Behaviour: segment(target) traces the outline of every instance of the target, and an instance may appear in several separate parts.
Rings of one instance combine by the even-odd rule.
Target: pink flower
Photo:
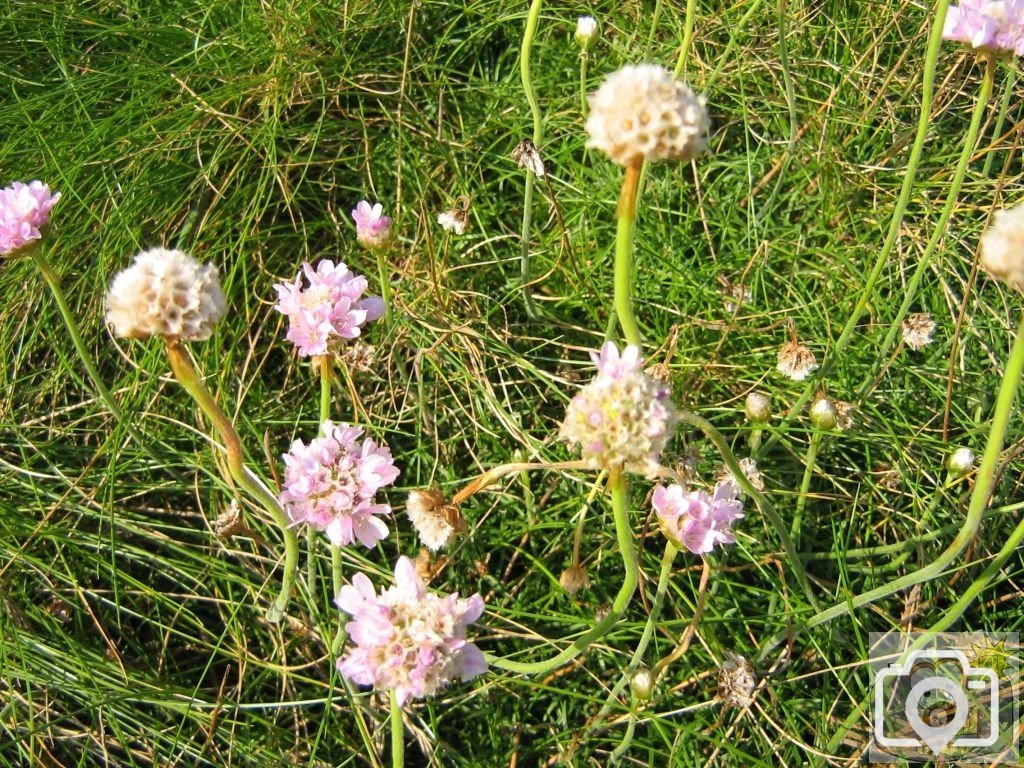
[[[300,440],[293,442],[289,453],[284,454],[285,470],[284,489],[278,498],[295,524],[306,523],[325,533],[333,545],[347,545],[357,540],[366,547],[371,547],[388,535],[388,528],[377,516],[391,514],[390,505],[374,503],[374,496],[382,487],[392,484],[399,474],[388,447],[367,439],[360,444],[358,440],[364,431],[358,427],[325,421],[322,426],[322,437],[314,438],[308,446]]]
[[[710,553],[716,545],[733,543],[735,539],[731,530],[732,522],[743,517],[741,503],[737,498],[737,488],[731,481],[717,485],[713,496],[702,490],[686,492],[682,486],[675,484],[665,487],[659,484],[655,488],[652,499],[652,505],[658,516],[660,525],[665,535],[680,547],[684,547],[694,554]]]
[[[943,34],[944,39],[964,43],[976,48],[985,48],[998,52],[1008,52],[1024,56],[1024,0],[964,0],[958,5],[949,6],[945,20]]]
[[[390,239],[390,234],[392,219],[383,215],[383,208],[381,203],[377,203],[372,206],[366,201],[360,201],[351,214],[356,223],[357,239],[363,246],[371,250],[384,244]]]
[[[274,286],[279,298],[275,308],[289,317],[288,339],[297,345],[299,356],[325,355],[330,346],[341,340],[358,337],[364,324],[383,316],[385,308],[383,301],[377,296],[362,298],[368,284],[365,277],[352,273],[345,264],[322,259],[315,270],[307,263],[302,264],[302,270],[293,283],[281,283]]]
[[[41,231],[48,221],[50,210],[60,198],[60,193],[51,193],[49,186],[37,180],[27,185],[20,182],[13,182],[11,186],[0,190],[0,255],[7,256],[29,243],[41,238]]]
[[[630,344],[621,354],[613,343],[607,342],[598,353],[590,353],[598,369],[597,376],[577,393],[569,404],[559,435],[571,444],[578,444],[583,458],[594,468],[613,469],[652,475],[657,474],[659,457],[672,434],[676,419],[676,411],[671,401],[669,389],[643,372],[638,348]]]
[[[354,683],[372,686],[376,689],[394,691],[400,705],[410,699],[433,695],[458,676],[464,682],[485,672],[488,665],[478,646],[466,640],[466,628],[483,614],[484,602],[478,593],[467,599],[460,599],[457,593],[441,597],[428,592],[416,573],[413,563],[405,556],[398,558],[395,568],[395,585],[376,595],[368,577],[361,573],[354,576],[351,585],[342,587],[336,601],[340,609],[354,617],[344,627],[355,646],[337,662],[337,669]]]

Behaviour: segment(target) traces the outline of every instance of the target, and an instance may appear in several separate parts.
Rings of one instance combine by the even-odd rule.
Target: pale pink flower
[[[299,356],[324,355],[341,340],[359,337],[363,324],[377,319],[384,315],[385,305],[378,296],[362,297],[368,286],[366,278],[351,272],[345,264],[322,259],[315,269],[308,263],[302,264],[302,270],[292,283],[281,283],[274,286],[279,298],[275,308],[289,317],[288,339],[297,345]]]
[[[371,250],[387,243],[390,238],[392,219],[383,215],[383,207],[381,203],[377,203],[372,206],[366,201],[360,201],[351,213],[356,224],[357,240],[365,247]]]
[[[559,435],[571,444],[579,444],[582,456],[595,469],[619,469],[649,475],[657,474],[660,453],[670,439],[676,420],[676,413],[668,388],[644,372],[638,348],[629,344],[621,354],[615,344],[607,342],[598,353],[590,352],[599,374],[577,393],[570,403]]]
[[[395,585],[377,595],[369,578],[361,573],[354,575],[351,585],[342,587],[336,601],[339,608],[353,617],[344,627],[355,647],[337,661],[337,669],[352,682],[384,691],[393,691],[400,705],[411,699],[434,695],[455,678],[467,681],[485,672],[488,665],[480,649],[466,638],[466,628],[483,614],[484,602],[478,593],[464,600],[456,593],[441,597],[429,592],[418,576],[411,560],[403,556],[398,559],[395,568]]]
[[[45,183],[35,180],[26,185],[21,182],[14,182],[8,187],[0,189],[0,255],[7,256],[31,242],[41,238],[41,231],[48,221],[50,210],[60,198],[60,193],[51,193],[50,188]]]
[[[660,526],[667,537],[676,544],[695,554],[704,554],[712,551],[716,545],[729,544],[735,541],[731,528],[733,522],[743,517],[742,504],[737,497],[737,487],[731,481],[717,485],[713,495],[701,490],[687,492],[682,485],[656,486],[652,498],[652,505],[658,516]]]
[[[283,458],[285,465],[285,483],[279,499],[293,522],[299,524],[305,523],[326,534],[331,543],[340,546],[356,541],[370,548],[388,535],[388,528],[378,516],[391,514],[390,505],[375,503],[375,495],[382,487],[392,484],[399,474],[388,447],[368,439],[358,442],[363,433],[362,428],[325,421],[322,425],[322,437],[315,438],[307,445],[297,439]]]
[[[997,52],[1008,52],[1024,56],[1024,0],[964,0],[958,5],[951,5],[948,9],[944,24],[943,39],[967,44],[976,49],[984,48]]]

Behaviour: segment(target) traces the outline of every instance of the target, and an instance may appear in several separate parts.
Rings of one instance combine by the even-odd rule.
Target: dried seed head
[[[458,507],[448,501],[438,489],[428,489],[411,491],[406,504],[406,512],[423,543],[432,551],[436,551],[448,545],[455,536],[466,533],[467,525]]]
[[[786,376],[796,381],[803,381],[812,372],[818,368],[815,356],[809,348],[794,340],[785,344],[779,349],[777,363],[777,370]]]
[[[904,343],[913,350],[919,350],[933,341],[933,335],[936,325],[930,313],[915,313],[908,316],[902,323],[902,338]]]
[[[514,148],[511,154],[511,158],[517,162],[519,168],[524,168],[539,178],[544,178],[546,171],[537,146],[530,139],[524,139]]]
[[[749,457],[738,460],[744,476],[757,491],[764,491],[764,483],[757,466],[756,460]],[[744,493],[742,488],[729,468],[723,465],[718,470],[716,474],[716,483],[720,484],[728,482],[734,486],[738,495]]]
[[[1013,208],[1001,210],[995,213],[992,224],[981,238],[981,266],[992,275],[1018,290],[1024,291],[1024,203]]]
[[[753,696],[757,681],[756,675],[750,662],[742,655],[726,652],[725,659],[718,671],[718,697],[727,706],[742,708],[748,707],[753,701]]]
[[[590,586],[590,579],[586,570],[582,567],[578,565],[573,565],[562,572],[559,581],[562,588],[573,597],[580,591]]]

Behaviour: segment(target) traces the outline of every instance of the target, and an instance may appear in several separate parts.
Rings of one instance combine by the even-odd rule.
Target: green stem
[[[521,80],[533,119],[533,144],[539,148],[543,139],[543,122],[535,89],[532,78],[531,63],[531,55],[533,42],[538,26],[543,0],[533,0],[528,14],[521,47],[520,64]],[[526,179],[524,197],[524,206],[521,237],[520,267],[525,306],[529,317],[536,318],[539,314],[530,291],[530,232],[531,228],[533,189],[535,181],[533,172],[526,168]]]
[[[213,425],[223,444],[231,477],[270,514],[282,531],[285,545],[284,571],[281,592],[266,614],[267,621],[278,622],[283,618],[295,580],[299,557],[298,539],[287,514],[274,495],[258,477],[253,474],[245,464],[244,454],[240,439],[233,425],[199,377],[191,363],[187,353],[178,340],[166,338],[166,349],[172,370],[179,382],[196,402]]]
[[[389,247],[385,245],[373,248],[378,272],[378,277],[381,293],[381,297],[385,305],[385,322],[389,330],[391,328],[393,319],[392,298],[390,278],[390,265],[388,255]]]
[[[580,51],[580,76],[579,80],[580,90],[581,113],[585,120],[588,114],[587,89],[586,85],[587,81],[587,65],[589,56],[587,51]]]
[[[609,478],[612,508],[618,546],[625,572],[623,582],[607,615],[598,622],[595,626],[550,660],[532,663],[518,662],[498,657],[488,657],[489,664],[497,668],[524,675],[541,675],[550,672],[578,656],[594,642],[604,636],[623,614],[636,589],[638,581],[637,557],[629,520],[628,499],[628,485],[625,477],[621,472],[613,471]]]
[[[687,0],[685,15],[683,39],[680,48],[674,72],[675,77],[679,78],[683,71],[692,39],[695,26],[696,0]]]
[[[814,428],[804,461],[805,467],[797,500],[791,530],[791,536],[795,547],[799,547],[803,514],[805,509],[811,480],[816,463],[816,457],[821,444],[822,435],[820,430]]]
[[[403,768],[404,764],[404,727],[402,719],[402,712],[396,692],[393,689],[390,693],[390,718],[391,738],[392,768]]]
[[[1010,102],[1014,93],[1017,79],[1017,70],[1014,68],[1010,68],[1005,82],[1005,86],[997,118],[992,133],[993,140],[997,140],[1002,132],[1003,127]],[[994,151],[987,152],[982,174],[986,177],[990,175],[991,171],[996,155]]]
[[[67,302],[60,284],[60,279],[43,254],[41,245],[33,244],[27,250],[47,285],[56,303],[80,360],[83,365],[99,399],[110,412],[118,423],[125,427],[131,436],[140,446],[147,447],[151,442],[126,421],[122,411],[105,384],[96,367],[92,355],[86,346],[79,331],[74,315]]]
[[[1024,314],[1021,320],[998,395],[992,426],[971,499],[971,509],[977,506],[983,511],[987,506],[1008,423],[1016,393],[1024,370]],[[1016,550],[1024,536],[1024,521],[1021,521],[982,574],[943,615],[930,631],[935,632],[944,631],[960,617],[997,575],[1006,561]]]
[[[998,464],[1016,393],[1024,368],[1024,317],[1022,317],[999,390],[985,451],[978,469],[966,517],[962,526],[949,546],[930,564],[881,586],[850,598],[816,614],[800,626],[797,631],[810,629],[848,614],[853,610],[904,589],[942,576],[945,570],[967,547],[977,534],[993,488],[995,471]],[[761,652],[761,659],[792,635],[788,630],[773,637]]]
[[[718,450],[724,462],[745,493],[752,497],[760,510],[774,529],[779,538],[791,568],[801,588],[811,605],[817,608],[817,601],[812,591],[803,565],[781,518],[767,498],[750,483],[725,439],[708,421],[692,412],[684,410],[680,412],[680,421],[698,428],[709,438]]]
[[[633,241],[636,220],[637,200],[641,165],[627,165],[617,210],[617,229],[614,268],[614,304],[621,329],[627,343],[641,348],[641,335],[634,315],[632,301]]]
[[[903,176],[903,182],[886,237],[852,312],[848,315],[846,323],[834,345],[831,354],[824,360],[815,382],[810,383],[794,403],[780,425],[776,434],[785,434],[790,423],[804,408],[814,393],[818,380],[827,376],[835,361],[844,359],[845,348],[850,342],[871,299],[875,287],[890,257],[901,232],[902,223],[911,195],[924,144],[931,127],[931,111],[937,62],[941,48],[943,24],[950,0],[938,0],[932,22],[932,29],[928,44],[921,88],[921,108],[915,137]],[[765,444],[765,449],[778,438],[774,437]]]
[[[641,665],[647,647],[653,637],[655,626],[659,618],[668,586],[672,567],[678,550],[671,541],[666,541],[666,545],[662,560],[654,600],[646,624],[632,656],[623,674],[610,693],[604,705],[595,718],[595,723],[603,720],[610,712],[614,703],[630,681],[632,676]]]
[[[968,165],[976,144],[981,123],[994,86],[996,63],[994,56],[987,54],[985,73],[959,159],[949,188],[944,206],[927,245],[919,259],[916,269],[905,289],[903,301],[880,348],[874,354],[877,359],[882,359],[892,347],[901,331],[901,325],[917,297],[917,291],[924,276],[931,264],[937,245],[947,234],[946,228],[961,189]],[[861,399],[866,393],[866,389],[860,393]]]

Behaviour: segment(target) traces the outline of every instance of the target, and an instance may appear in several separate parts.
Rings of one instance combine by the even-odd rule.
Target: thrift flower
[[[41,231],[48,221],[50,210],[60,198],[60,193],[51,193],[50,188],[45,183],[35,180],[26,185],[21,182],[14,182],[8,187],[0,189],[0,256],[7,256],[31,242],[41,238]]]
[[[976,457],[972,450],[963,446],[950,453],[946,463],[949,471],[954,477],[960,477],[968,473],[973,467]]]
[[[304,262],[301,272],[292,283],[281,283],[274,286],[279,298],[275,308],[289,318],[288,339],[297,345],[299,356],[325,355],[340,341],[359,337],[364,324],[382,317],[385,309],[383,301],[377,296],[363,297],[368,285],[366,278],[351,272],[345,264],[322,259],[314,270],[310,264]]]
[[[668,388],[643,372],[638,347],[629,344],[621,354],[615,344],[606,342],[599,353],[591,352],[591,357],[597,365],[598,375],[577,393],[570,403],[559,435],[572,445],[579,444],[583,459],[594,468],[629,471],[654,476],[658,471],[660,454],[670,438],[676,421],[676,412]]]
[[[356,225],[357,237],[358,242],[368,249],[372,250],[387,243],[390,239],[392,219],[383,215],[383,207],[381,203],[377,203],[372,206],[366,201],[360,201],[351,213]]]
[[[826,431],[832,430],[837,428],[839,423],[839,415],[836,405],[827,397],[823,395],[819,395],[811,406],[809,414],[811,422],[815,428]]]
[[[995,213],[992,224],[981,238],[981,266],[992,275],[1018,290],[1024,291],[1024,203],[1013,208],[1001,210]]]
[[[374,496],[382,487],[392,484],[399,474],[388,447],[367,439],[359,443],[363,430],[357,427],[325,421],[322,426],[322,436],[314,439],[307,445],[297,439],[283,458],[285,464],[284,489],[278,498],[294,523],[312,525],[316,530],[324,532],[332,544],[340,546],[358,542],[370,548],[388,535],[388,528],[377,516],[391,514],[389,505],[375,503]]]
[[[744,407],[745,414],[747,418],[751,423],[759,425],[767,423],[771,416],[772,408],[770,396],[760,392],[755,391],[751,391],[747,396]]]
[[[142,339],[157,336],[188,341],[206,340],[212,334],[213,328],[226,311],[226,303],[215,268],[210,264],[201,264],[182,251],[156,248],[136,254],[133,265],[115,275],[106,296],[106,320],[118,337]]]
[[[439,490],[435,489],[411,491],[406,504],[406,511],[422,542],[432,551],[436,551],[446,546],[458,535],[467,531],[467,525],[458,507],[448,502]]]
[[[379,691],[394,691],[400,706],[410,699],[434,695],[457,677],[466,682],[486,671],[487,663],[478,647],[466,639],[467,627],[482,615],[485,604],[478,593],[467,599],[460,599],[457,593],[441,597],[429,592],[418,576],[411,560],[403,556],[398,559],[395,568],[395,585],[377,595],[368,577],[360,573],[355,575],[351,585],[343,586],[337,598],[338,608],[354,617],[344,627],[355,646],[337,662],[337,669],[355,684],[372,686]]]
[[[655,487],[652,499],[652,505],[658,516],[659,523],[666,536],[677,545],[695,554],[704,554],[712,551],[716,545],[730,544],[735,541],[731,528],[733,521],[744,517],[741,503],[737,498],[737,488],[732,482],[717,485],[713,495],[701,490],[687,492],[681,485],[673,484],[667,487],[659,485]]]
[[[453,208],[438,215],[437,220],[444,230],[453,232],[459,235],[463,235],[466,229],[468,216],[465,210],[458,208]]]
[[[590,16],[583,16],[578,18],[574,37],[577,44],[583,52],[588,52],[598,38],[598,25],[596,20]]]
[[[908,316],[903,322],[901,326],[903,342],[914,351],[918,350],[931,343],[936,325],[930,313],[915,313]]]
[[[670,71],[659,65],[626,66],[608,76],[599,89],[588,97],[590,111],[585,125],[589,136],[587,145],[605,152],[615,162],[623,166],[635,166],[646,160],[670,159],[688,161],[705,149],[709,122],[703,98],[696,96],[689,87],[674,78]]]
[[[996,52],[1006,52],[1024,56],[1024,0],[964,0],[958,5],[951,5],[948,9],[944,24],[943,39],[967,44],[976,49],[983,48]]]

